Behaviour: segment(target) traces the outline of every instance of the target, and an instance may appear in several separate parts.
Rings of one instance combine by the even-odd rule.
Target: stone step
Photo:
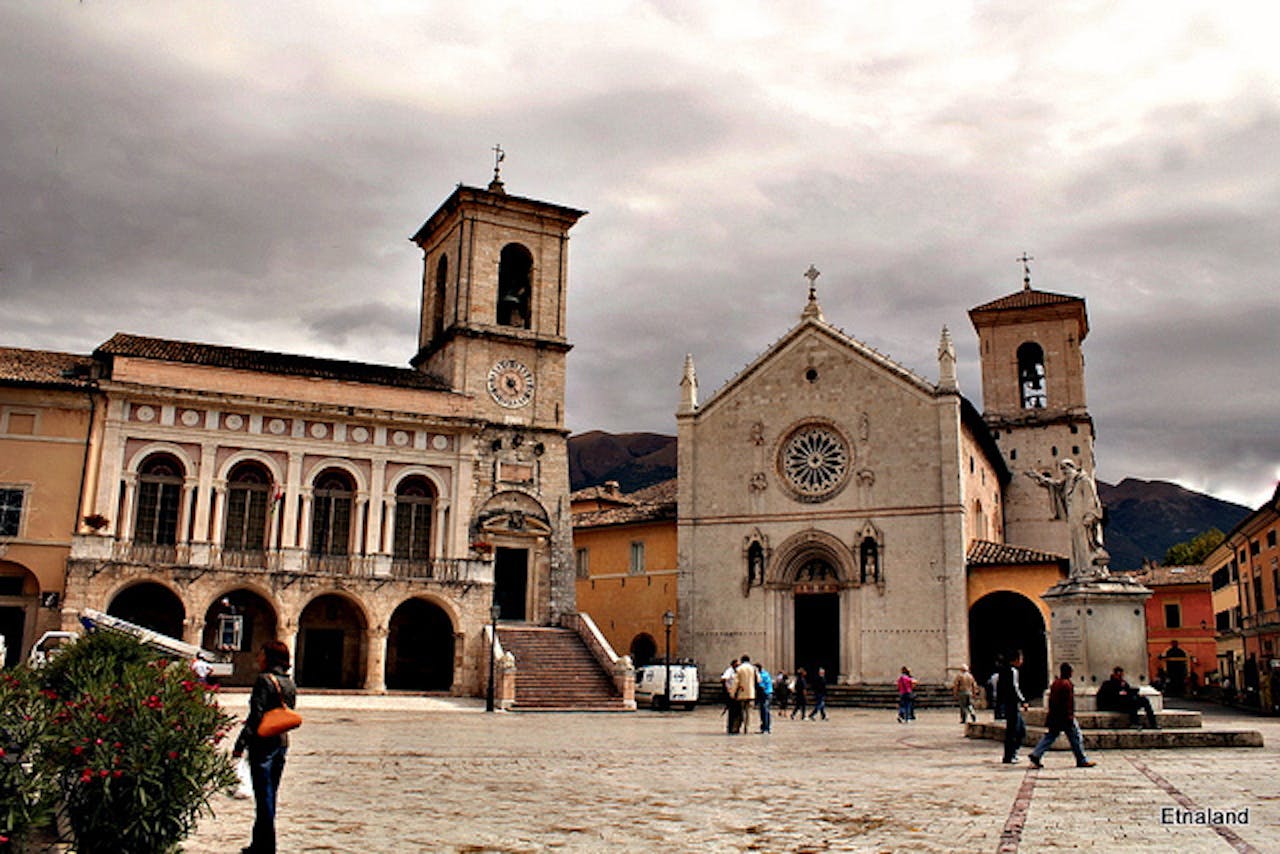
[[[1130,719],[1127,714],[1119,712],[1092,712],[1076,712],[1076,718],[1082,730],[1131,730]],[[1197,711],[1176,710],[1166,709],[1155,714],[1158,727],[1162,729],[1185,729],[1200,728],[1202,724],[1202,714]],[[1048,712],[1042,708],[1033,708],[1024,713],[1024,719],[1028,726],[1043,726]],[[1146,722],[1146,714],[1140,714],[1140,720],[1145,728]]]
[[[571,630],[562,628],[499,626],[498,636],[504,650],[512,654],[516,661],[516,689],[512,711],[628,711],[611,676],[604,671],[580,637]]]
[[[1121,729],[1082,730],[1085,750],[1116,749],[1165,749],[1188,748],[1264,747],[1261,732],[1245,730],[1212,730],[1201,728],[1172,728],[1153,730]],[[1005,730],[1004,722],[982,721],[966,724],[965,737],[1003,742]],[[1046,732],[1043,727],[1028,725],[1023,745],[1032,748]],[[1065,736],[1060,736],[1051,749],[1056,750],[1069,750]]]

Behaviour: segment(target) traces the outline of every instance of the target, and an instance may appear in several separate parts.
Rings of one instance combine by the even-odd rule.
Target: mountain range
[[[1164,481],[1125,478],[1115,485],[1098,481],[1099,496],[1107,510],[1106,543],[1112,557],[1112,570],[1138,569],[1145,558],[1159,561],[1171,545],[1188,540],[1212,527],[1228,533],[1251,509]],[[676,437],[652,433],[612,434],[597,430],[570,436],[568,446],[571,488],[575,490],[615,480],[625,494],[677,476]]]

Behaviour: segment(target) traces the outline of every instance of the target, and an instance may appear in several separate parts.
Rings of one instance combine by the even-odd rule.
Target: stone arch
[[[252,685],[256,676],[256,654],[266,640],[280,639],[281,606],[272,593],[246,578],[245,583],[227,586],[216,595],[209,598],[202,611],[204,623],[201,644],[203,648],[229,654],[235,672],[222,680],[223,684],[235,686]],[[221,618],[225,616],[240,617],[239,643],[230,648],[222,633]]]
[[[174,457],[183,467],[185,476],[189,478],[196,476],[199,470],[198,461],[193,458],[188,451],[178,444],[167,442],[148,442],[134,452],[126,462],[124,471],[129,474],[137,475],[143,462],[153,455],[159,453],[167,454]]]
[[[1020,671],[1020,687],[1027,698],[1037,698],[1049,685],[1049,673],[1047,624],[1039,606],[1028,596],[1014,590],[995,590],[974,601],[969,610],[970,666],[976,678],[984,684],[994,670],[997,656],[1006,656],[1011,650],[1021,649],[1024,655],[1024,663]]]
[[[368,628],[371,624],[369,613],[363,602],[348,592],[340,589],[316,591],[300,609],[296,619],[298,630],[295,671],[300,686],[352,689],[364,686]]]
[[[534,260],[531,251],[521,243],[514,242],[504,245],[500,253],[496,313],[495,320],[500,325],[526,329],[530,327]]]
[[[506,490],[496,494],[486,501],[476,518],[476,529],[482,533],[547,536],[552,533],[549,514],[543,505],[535,498],[523,492],[515,490]]]
[[[788,587],[795,583],[798,575],[807,562],[816,559],[824,560],[829,564],[841,581],[856,577],[854,556],[846,545],[837,537],[825,531],[811,528],[791,536],[778,547],[767,568],[766,585]]]
[[[1041,345],[1033,341],[1026,341],[1019,346],[1016,352],[1019,388],[1019,398],[1022,409],[1044,409],[1047,404],[1047,389],[1045,353]]]
[[[855,534],[854,551],[857,556],[858,574],[858,583],[884,583],[884,533],[872,522],[868,519]]]
[[[265,468],[277,484],[284,484],[286,479],[277,460],[272,455],[253,449],[241,449],[229,456],[218,468],[215,475],[216,479],[226,480],[234,468],[241,463],[248,462],[256,463]]]
[[[177,639],[183,639],[187,610],[183,597],[173,586],[158,578],[149,578],[145,580],[134,580],[119,587],[108,599],[106,610],[108,614]]]
[[[352,479],[357,494],[368,494],[369,487],[367,478],[358,466],[346,459],[334,457],[327,457],[317,461],[307,469],[302,478],[305,488],[309,488],[318,476],[330,469],[337,469],[349,475]]]
[[[455,659],[457,640],[457,623],[454,614],[437,599],[429,596],[413,596],[400,602],[387,620],[387,642],[385,664],[385,684],[390,689],[425,691],[448,691],[455,681]]]
[[[631,641],[629,647],[629,652],[635,667],[639,668],[658,660],[658,646],[652,635],[643,632],[636,635]]]
[[[405,467],[397,472],[395,476],[388,480],[385,489],[388,496],[394,495],[402,482],[413,477],[420,477],[426,479],[434,489],[436,493],[437,500],[444,500],[447,495],[447,485],[439,472],[430,467],[417,465]]]

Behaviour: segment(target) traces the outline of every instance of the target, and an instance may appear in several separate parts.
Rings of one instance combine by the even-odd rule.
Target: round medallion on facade
[[[354,442],[361,443],[367,442],[369,438],[369,433],[368,429],[362,426],[357,426],[350,431],[349,435]]]
[[[153,407],[146,405],[142,405],[136,409],[136,415],[137,419],[144,422],[148,422],[154,420],[156,414]]]
[[[194,410],[184,410],[181,415],[181,421],[184,426],[190,427],[194,427],[200,422],[200,414]]]
[[[223,422],[226,429],[234,431],[239,431],[243,427],[244,419],[239,415],[234,413],[226,415]]]
[[[284,420],[276,418],[269,421],[267,426],[270,433],[277,435],[281,435],[286,432],[287,426]]]
[[[835,495],[844,487],[850,471],[852,458],[847,441],[833,425],[825,422],[808,422],[793,429],[781,443],[778,458],[778,467],[783,481],[797,499],[807,502],[818,502],[827,500]]]
[[[328,428],[325,424],[317,422],[312,424],[310,427],[310,433],[313,438],[322,439],[326,437],[328,433]]]
[[[495,363],[489,372],[487,382],[489,392],[494,401],[505,408],[516,408],[525,406],[531,401],[534,390],[534,376],[531,370],[518,360],[504,359]]]
[[[449,446],[449,441],[446,436],[437,434],[438,435],[433,436],[431,442],[432,446],[435,450],[442,451],[447,450]]]
[[[410,438],[408,433],[404,431],[395,431],[392,435],[392,443],[400,448],[408,445]]]

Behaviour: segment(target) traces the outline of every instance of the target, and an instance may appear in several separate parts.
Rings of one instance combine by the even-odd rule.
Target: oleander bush
[[[0,853],[24,849],[43,831],[53,826],[58,802],[57,774],[40,756],[53,715],[53,701],[39,693],[36,679],[24,665],[0,675]]]
[[[31,757],[31,770],[23,782],[32,792],[29,829],[47,824],[48,809],[43,807],[52,782],[52,797],[70,829],[77,854],[174,851],[193,830],[200,814],[211,811],[211,795],[236,783],[232,762],[217,746],[227,736],[233,721],[194,676],[185,662],[164,659],[129,636],[99,630],[79,639],[42,669],[13,675],[16,680],[33,683],[24,691],[33,713],[17,716],[32,727],[24,752]],[[31,831],[14,826],[14,840]]]

